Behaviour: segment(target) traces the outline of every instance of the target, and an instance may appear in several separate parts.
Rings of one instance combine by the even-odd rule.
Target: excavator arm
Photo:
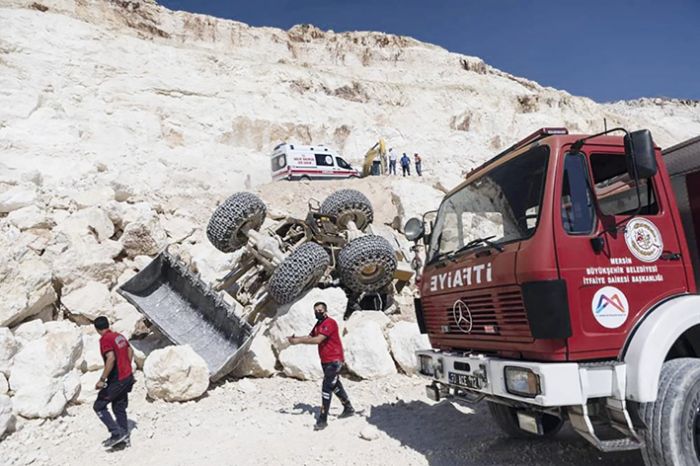
[[[361,177],[366,177],[372,175],[372,166],[375,158],[379,157],[380,165],[380,174],[385,174],[387,171],[387,157],[386,144],[383,139],[379,139],[379,141],[375,144],[366,152],[363,163]]]

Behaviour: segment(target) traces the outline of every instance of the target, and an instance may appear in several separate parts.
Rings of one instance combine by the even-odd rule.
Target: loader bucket
[[[215,381],[231,372],[242,355],[246,352],[251,340],[252,330],[248,323],[234,315],[232,307],[197,276],[190,272],[187,266],[166,250],[161,253],[146,267],[119,288],[118,293],[131,303],[174,344],[191,346],[193,350],[203,358],[209,367],[210,379]]]

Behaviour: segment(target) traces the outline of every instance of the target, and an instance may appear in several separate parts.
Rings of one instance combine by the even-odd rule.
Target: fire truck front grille
[[[484,339],[505,338],[513,342],[529,342],[533,341],[520,287],[516,286],[512,286],[481,290],[477,290],[466,293],[452,295],[448,304],[444,301],[437,303],[434,309],[425,309],[426,323],[431,333],[440,334],[464,338]]]

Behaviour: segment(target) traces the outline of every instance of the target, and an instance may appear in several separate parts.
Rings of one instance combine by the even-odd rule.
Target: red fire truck
[[[432,380],[426,392],[434,400],[445,398],[467,402],[486,401],[497,424],[508,434],[521,437],[554,435],[567,419],[577,432],[603,451],[640,449],[648,465],[700,464],[700,299],[696,285],[700,271],[698,235],[700,228],[700,137],[661,153],[647,130],[631,132],[618,128],[594,135],[572,135],[564,128],[547,128],[537,131],[469,173],[463,183],[447,194],[433,218],[412,219],[405,225],[405,236],[426,246],[426,263],[419,281],[420,297],[414,301],[419,328],[429,336],[433,349],[419,352],[420,373]]]

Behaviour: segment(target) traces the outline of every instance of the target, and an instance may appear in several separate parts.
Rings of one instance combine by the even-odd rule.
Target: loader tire
[[[256,195],[246,192],[238,192],[231,196],[218,206],[212,215],[207,226],[207,236],[210,242],[219,250],[226,253],[232,252],[245,245],[248,239],[243,230],[249,229],[258,230],[264,222],[266,214],[266,206]]]
[[[498,403],[492,402],[487,402],[488,407],[493,419],[502,431],[512,438],[527,439],[547,437],[551,437],[557,434],[561,429],[564,423],[564,420],[556,416],[548,414],[542,414],[542,426],[543,432],[541,436],[521,429],[518,422],[517,415],[517,411],[515,408]]]
[[[639,405],[638,412],[647,428],[641,431],[644,442],[641,452],[646,465],[662,466],[683,465],[700,465],[700,360],[693,358],[678,358],[665,362],[662,366],[656,401]]]
[[[343,248],[338,255],[338,262],[339,274],[342,284],[355,293],[370,292],[377,292],[389,284],[397,267],[397,262],[394,250],[391,245],[385,238],[375,235],[366,235],[355,239]]]
[[[292,252],[273,272],[267,286],[270,297],[279,304],[285,304],[293,302],[309,289],[318,283],[330,263],[330,257],[323,247],[315,243],[305,243]]]
[[[354,221],[357,227],[362,231],[373,221],[373,209],[371,204],[365,195],[356,190],[350,189],[343,189],[335,192],[325,199],[319,208],[321,214],[333,216],[337,218],[337,225],[342,228],[346,227],[349,221]]]

